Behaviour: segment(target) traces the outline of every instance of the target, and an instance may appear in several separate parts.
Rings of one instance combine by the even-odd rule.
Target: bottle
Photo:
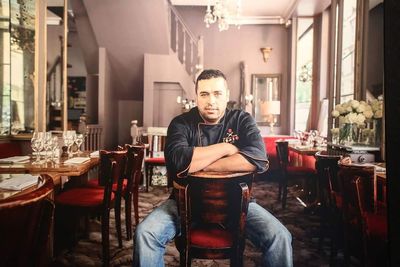
[[[139,136],[138,135],[138,127],[137,125],[138,121],[136,120],[132,120],[131,123],[131,131],[132,143],[133,145],[137,144],[137,140]]]

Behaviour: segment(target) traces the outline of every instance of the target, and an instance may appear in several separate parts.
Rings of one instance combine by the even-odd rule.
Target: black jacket
[[[226,110],[224,115],[218,124],[206,124],[200,115],[197,106],[188,112],[175,117],[171,122],[168,128],[165,150],[165,156],[168,174],[173,178],[181,178],[187,176],[190,165],[194,147],[210,145],[223,142],[228,142],[233,144],[238,147],[239,151],[249,162],[257,167],[257,173],[265,172],[268,168],[268,161],[264,143],[261,136],[254,119],[250,114],[241,110]]]

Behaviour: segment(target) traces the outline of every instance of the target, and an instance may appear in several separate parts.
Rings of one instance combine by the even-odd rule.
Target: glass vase
[[[371,137],[370,135],[371,141],[371,145],[375,146],[377,147],[381,145],[382,133],[382,119],[376,119],[374,120],[373,121],[373,126],[371,130]]]
[[[357,124],[346,123],[342,125],[339,130],[339,142],[341,145],[350,146],[355,145],[353,144],[357,143],[359,135],[359,130],[357,126]]]

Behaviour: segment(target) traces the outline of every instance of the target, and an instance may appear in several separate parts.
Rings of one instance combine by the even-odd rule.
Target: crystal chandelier
[[[204,18],[204,22],[206,23],[206,27],[209,28],[210,24],[212,24],[218,21],[218,25],[219,31],[229,30],[229,21],[233,19],[237,20],[240,16],[241,10],[241,0],[236,0],[236,15],[232,16],[229,11],[228,4],[230,0],[215,0],[213,7],[212,9],[211,7],[210,0],[208,0],[207,8],[205,17]],[[240,28],[240,26],[236,21],[236,25]]]

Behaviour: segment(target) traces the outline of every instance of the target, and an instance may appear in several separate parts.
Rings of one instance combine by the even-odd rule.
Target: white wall
[[[194,99],[195,96],[194,83],[191,78],[187,73],[184,67],[173,52],[169,55],[164,55],[144,54],[144,96],[143,119],[143,126],[146,127],[153,126],[154,117],[154,112],[153,108],[154,102],[154,84],[158,82],[161,83],[173,83],[180,82],[180,85],[183,89],[186,98],[190,99]],[[166,101],[170,101],[171,104],[177,104],[176,99],[166,99]]]

